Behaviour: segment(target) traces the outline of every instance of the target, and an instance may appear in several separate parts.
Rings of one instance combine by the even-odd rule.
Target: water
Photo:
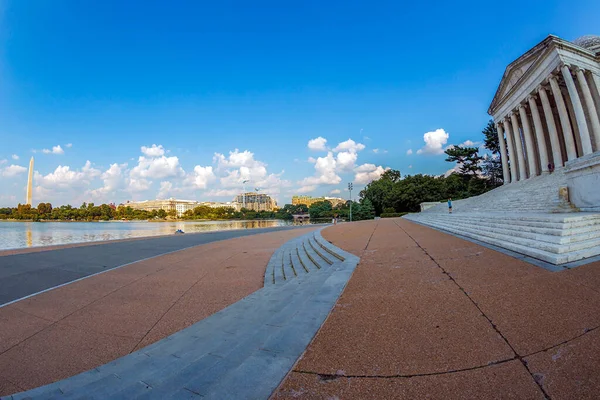
[[[271,227],[292,225],[292,221],[274,220],[237,221],[192,221],[150,222],[141,221],[131,222],[0,222],[0,250],[65,244],[111,240],[174,234],[175,230],[180,229],[187,233]]]

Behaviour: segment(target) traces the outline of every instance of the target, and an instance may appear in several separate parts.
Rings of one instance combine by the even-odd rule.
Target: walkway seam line
[[[310,371],[296,370],[292,372],[315,375],[336,377],[332,379],[343,378],[354,378],[377,379],[383,379],[406,378],[418,377],[433,376],[457,373],[464,372],[486,368],[492,366],[499,365],[519,359],[516,356],[511,358],[496,361],[483,365],[448,371],[433,372],[427,373],[410,374],[402,375],[404,374],[386,375],[338,375],[328,374]]]
[[[203,245],[204,244],[198,244],[161,254],[149,257],[124,264],[102,271],[89,275],[67,282],[58,285],[50,288],[45,289],[41,291],[34,293],[28,295],[11,301],[0,305],[0,308],[10,305],[29,298],[64,286],[81,281],[85,279],[100,275],[110,271],[116,270],[126,266],[145,261],[166,255],[167,255],[181,251],[187,250],[191,248]]]
[[[414,241],[417,245],[441,270],[463,293],[480,312],[496,332],[501,337],[514,353],[516,357],[527,371],[546,399],[550,400],[551,398],[541,384],[535,379],[534,375],[529,368],[526,362],[521,355],[519,355],[509,341],[492,321],[491,318],[486,315],[477,303],[473,300],[462,286],[438,263],[408,232],[395,221],[392,222],[399,228],[409,237]]]

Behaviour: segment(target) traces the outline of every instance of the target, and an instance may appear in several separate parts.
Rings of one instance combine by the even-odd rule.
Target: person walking
[[[448,204],[449,212],[451,215],[452,211],[452,199],[450,198],[448,200]]]

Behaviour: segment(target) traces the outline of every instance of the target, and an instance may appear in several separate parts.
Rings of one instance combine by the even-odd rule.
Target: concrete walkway
[[[478,245],[402,219],[385,219],[330,227],[323,231],[323,236],[334,244],[360,257],[361,261],[335,308],[305,353],[273,396],[277,398],[310,399],[456,399],[474,398],[481,399],[597,399],[600,387],[600,263],[596,262],[570,270],[551,272]]]
[[[287,242],[273,254],[265,276],[272,277],[272,267],[282,271],[289,266],[290,274],[285,278],[267,281],[264,287],[226,308],[179,332],[131,354],[86,372],[52,384],[14,395],[14,399],[87,398],[120,398],[179,399],[183,398],[228,399],[267,399],[305,349],[333,307],[358,262],[358,258],[327,243],[317,230]],[[297,270],[294,274],[293,260],[287,267],[283,261],[295,253]],[[312,269],[302,267],[302,259],[306,256],[307,262],[314,262]],[[311,255],[303,250],[307,247],[311,249]],[[331,261],[325,254],[336,260]]]
[[[269,232],[284,231],[299,227],[274,227],[272,228],[249,229],[179,235],[174,235],[88,243],[0,251],[0,306],[32,294],[81,278],[127,264],[192,247],[217,241]]]
[[[81,280],[0,308],[0,395],[6,395],[47,384],[93,368],[140,349],[193,324],[251,294],[263,286],[265,267],[274,251],[290,239],[313,231],[316,227],[259,234],[241,238],[215,242],[142,261]],[[104,247],[113,245],[94,245],[94,254],[101,254]]]

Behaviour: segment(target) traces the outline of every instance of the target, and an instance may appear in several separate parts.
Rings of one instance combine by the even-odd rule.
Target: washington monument
[[[29,171],[28,178],[27,191],[26,204],[30,205],[31,207],[32,203],[32,183],[33,173],[34,163],[34,159],[32,156],[30,162],[29,167]]]

